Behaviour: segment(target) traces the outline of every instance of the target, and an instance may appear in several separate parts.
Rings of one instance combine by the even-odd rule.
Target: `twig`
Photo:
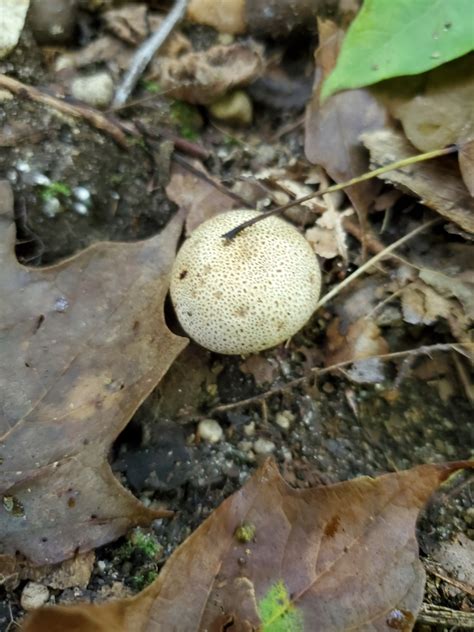
[[[437,626],[443,626],[450,630],[458,628],[469,630],[474,630],[474,613],[468,612],[457,611],[431,604],[423,603],[421,610],[417,617],[417,622]]]
[[[436,218],[419,226],[401,238],[390,245],[367,261],[339,284],[321,298],[316,307],[315,311],[327,303],[367,270],[408,240],[440,221],[440,218]]]
[[[243,230],[248,227],[265,219],[270,216],[281,213],[294,205],[298,205],[311,199],[316,197],[320,197],[325,194],[341,190],[358,183],[369,180],[382,174],[408,166],[413,164],[449,154],[459,150],[458,146],[451,146],[446,148],[412,156],[379,168],[352,179],[309,194],[300,198],[295,199],[288,203],[257,216],[239,225],[222,235],[222,238],[230,240],[234,238]]]
[[[437,352],[456,351],[465,355],[462,350],[463,347],[474,348],[474,343],[440,343],[412,349],[373,356],[366,358],[358,358],[345,361],[324,368],[315,367],[310,370],[310,374],[292,380],[258,395],[236,402],[220,405],[210,410],[208,415],[218,412],[223,412],[260,402],[269,398],[272,396],[291,389],[302,384],[313,377],[319,377],[325,374],[341,369],[357,362],[377,359],[383,361],[393,360],[403,358],[410,356],[417,356]]]
[[[0,73],[0,88],[4,88],[21,97],[25,97],[66,114],[76,118],[83,119],[98,129],[107,133],[121,146],[127,148],[128,146],[126,136],[118,124],[108,117],[97,110],[85,104],[79,103],[73,103],[66,100],[49,94],[37,88],[25,84],[24,83]]]
[[[116,91],[113,103],[113,107],[117,107],[124,104],[135,86],[138,80],[154,55],[164,43],[167,38],[178,23],[183,17],[187,8],[188,0],[176,0],[173,8],[162,22],[158,30],[153,33],[149,38],[142,43],[135,53],[129,67]]]

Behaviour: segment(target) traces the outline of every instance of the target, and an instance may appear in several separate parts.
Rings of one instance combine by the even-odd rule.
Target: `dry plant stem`
[[[465,582],[460,581],[450,577],[445,574],[439,572],[436,566],[425,560],[425,566],[430,573],[436,577],[448,583],[469,595],[474,597],[474,588]]]
[[[229,240],[234,238],[244,229],[256,223],[265,219],[269,216],[281,213],[291,207],[297,205],[314,198],[323,196],[324,194],[342,190],[349,186],[368,180],[388,172],[403,168],[407,166],[449,154],[458,151],[458,146],[450,146],[450,147],[421,154],[404,159],[366,173],[362,175],[344,182],[326,188],[294,200],[282,206],[276,208],[241,224],[221,236]]]
[[[336,286],[321,299],[316,306],[315,311],[327,303],[367,270],[404,243],[436,223],[440,221],[440,217],[436,219],[426,222],[392,244],[367,261],[353,273]]]
[[[372,356],[367,358],[362,358],[354,359],[342,362],[326,367],[321,368],[317,367],[311,369],[310,374],[297,378],[265,392],[250,398],[236,402],[217,406],[209,411],[209,415],[218,412],[223,412],[260,402],[267,399],[272,396],[300,385],[307,381],[313,377],[319,377],[328,373],[339,370],[357,362],[376,359],[384,361],[406,358],[410,356],[414,357],[437,352],[456,351],[466,356],[462,348],[474,349],[474,343],[441,343],[407,350]]]
[[[81,103],[73,103],[49,94],[34,87],[22,83],[6,75],[0,74],[0,88],[4,88],[21,97],[25,97],[49,107],[53,108],[65,114],[76,118],[83,119],[98,129],[107,133],[121,146],[127,148],[128,146],[126,136],[118,124],[97,110]]]
[[[142,44],[137,50],[125,75],[121,83],[117,88],[113,103],[113,107],[117,107],[124,104],[133,90],[138,80],[154,55],[164,43],[174,28],[183,17],[187,8],[188,0],[176,0],[173,7],[158,29],[146,40]]]
[[[417,622],[437,626],[443,626],[447,629],[457,629],[474,630],[474,613],[457,611],[431,604],[423,603],[422,608],[417,618]]]

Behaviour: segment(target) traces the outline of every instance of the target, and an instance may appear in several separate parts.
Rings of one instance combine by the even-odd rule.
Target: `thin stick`
[[[390,171],[396,170],[413,164],[449,154],[458,151],[459,147],[454,145],[446,148],[412,156],[379,168],[347,181],[326,188],[294,200],[286,204],[246,221],[222,235],[222,238],[230,240],[236,237],[236,235],[246,228],[265,219],[270,216],[281,213],[291,207],[300,204],[313,198],[322,196],[325,194],[341,190],[358,183],[366,181]]]
[[[164,43],[167,38],[178,23],[183,17],[187,8],[188,0],[176,0],[173,8],[162,22],[158,30],[153,33],[149,38],[142,43],[135,53],[129,67],[116,91],[113,103],[114,108],[121,106],[125,103],[143,72],[155,54]]]
[[[57,110],[73,117],[83,119],[98,129],[107,133],[120,145],[126,148],[128,147],[127,139],[119,124],[97,110],[85,104],[79,103],[73,103],[49,94],[37,88],[24,84],[17,80],[5,75],[0,74],[0,88],[4,88],[21,97],[25,97]]]
[[[208,415],[218,412],[222,412],[258,403],[284,391],[289,390],[304,383],[313,376],[319,377],[326,374],[346,367],[357,362],[377,359],[383,361],[394,360],[411,356],[417,356],[437,352],[456,351],[464,355],[462,347],[474,348],[474,343],[440,343],[427,346],[422,346],[418,348],[378,355],[365,358],[359,358],[341,362],[330,366],[321,368],[317,367],[312,368],[310,374],[292,380],[258,395],[242,400],[228,404],[220,405],[210,410]]]
[[[421,225],[390,245],[367,261],[339,284],[321,298],[316,307],[315,311],[327,303],[367,270],[404,243],[441,220],[437,218]]]

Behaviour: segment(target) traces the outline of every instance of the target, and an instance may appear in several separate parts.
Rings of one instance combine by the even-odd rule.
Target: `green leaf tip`
[[[290,597],[283,581],[281,580],[272,585],[264,597],[259,601],[258,606],[259,614],[262,621],[261,632],[303,632],[304,630],[302,613],[291,603]]]
[[[389,78],[406,75],[414,75],[425,72],[474,50],[474,8],[472,0],[365,0],[361,9],[349,28],[343,43],[335,69],[324,82],[321,92],[321,102],[340,90],[364,87]]]

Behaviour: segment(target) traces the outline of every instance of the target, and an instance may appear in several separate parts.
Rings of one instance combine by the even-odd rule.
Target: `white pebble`
[[[281,428],[285,430],[289,429],[294,419],[294,415],[289,411],[278,412],[275,418],[275,423]]]
[[[254,442],[253,447],[254,451],[258,454],[263,455],[268,455],[272,454],[276,447],[273,442],[263,438],[259,438]]]
[[[73,188],[72,192],[75,198],[79,201],[85,203],[89,201],[91,196],[90,192],[87,188],[80,186],[78,186]]]
[[[114,91],[114,84],[112,78],[107,72],[102,71],[94,74],[76,77],[73,81],[71,87],[71,92],[73,97],[86,103],[94,107],[107,107],[110,103],[112,99]]]
[[[212,419],[206,419],[199,422],[198,427],[198,433],[201,439],[209,443],[216,443],[222,440],[224,434],[222,429],[218,422]]]
[[[21,596],[21,606],[26,611],[34,610],[44,605],[48,601],[49,595],[49,591],[47,587],[38,583],[30,581],[26,585],[23,590]]]
[[[76,202],[73,206],[73,210],[78,214],[83,216],[87,215],[89,211],[87,206],[84,204],[80,202]]]
[[[255,422],[250,422],[244,426],[244,432],[245,436],[250,437],[255,435]]]
[[[53,197],[48,199],[44,201],[43,206],[43,214],[50,218],[54,218],[56,215],[62,211],[62,207],[60,202],[57,198]]]

